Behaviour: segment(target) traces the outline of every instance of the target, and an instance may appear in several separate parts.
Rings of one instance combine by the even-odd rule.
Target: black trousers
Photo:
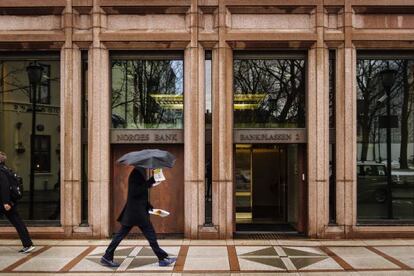
[[[3,207],[3,212],[6,217],[15,228],[17,232],[22,243],[23,247],[28,247],[32,245],[34,245],[33,244],[27,229],[16,209],[16,206],[13,206],[9,211],[5,211]]]
[[[160,261],[165,258],[168,257],[168,253],[161,249],[158,244],[155,231],[151,223],[146,224],[138,226],[149,243],[153,251]],[[114,254],[116,249],[120,243],[127,235],[134,226],[130,226],[122,225],[120,229],[114,236],[111,242],[106,251],[104,256],[106,259],[113,260]]]

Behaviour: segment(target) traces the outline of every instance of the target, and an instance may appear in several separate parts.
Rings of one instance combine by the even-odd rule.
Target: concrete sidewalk
[[[178,257],[177,263],[169,267],[159,267],[156,259],[145,240],[125,240],[117,250],[115,259],[122,265],[116,269],[111,269],[100,265],[99,260],[110,240],[35,240],[36,249],[33,253],[26,255],[16,253],[21,246],[19,240],[0,240],[0,275],[53,275],[57,274],[74,275],[98,275],[102,276],[111,275],[169,275],[194,274],[201,275],[355,275],[414,275],[414,239],[370,240],[260,240],[159,240],[162,247],[171,255]]]

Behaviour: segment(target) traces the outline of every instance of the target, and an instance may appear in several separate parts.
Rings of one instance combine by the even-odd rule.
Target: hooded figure
[[[115,250],[120,243],[129,233],[133,226],[138,226],[143,234],[146,238],[155,254],[158,257],[160,266],[167,266],[176,261],[176,258],[169,258],[167,253],[159,247],[157,240],[155,231],[149,217],[148,211],[152,208],[148,200],[148,189],[152,187],[155,182],[154,178],[152,176],[148,181],[146,178],[145,169],[139,168],[134,168],[129,176],[128,183],[128,190],[127,201],[118,219],[121,225],[120,230],[114,236],[104,255],[101,259],[101,264],[111,267],[117,267],[120,265],[113,261]]]

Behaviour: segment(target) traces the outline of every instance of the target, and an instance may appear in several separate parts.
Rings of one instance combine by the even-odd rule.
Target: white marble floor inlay
[[[229,270],[230,268],[228,257],[228,252],[226,246],[191,246],[188,251],[186,260],[184,266],[184,270]]]

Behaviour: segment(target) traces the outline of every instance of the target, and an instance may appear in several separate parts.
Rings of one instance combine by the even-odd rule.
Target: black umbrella
[[[176,157],[169,152],[157,149],[145,149],[147,150],[136,151],[128,153],[119,158],[117,162],[121,164],[150,169],[160,168],[167,167],[172,168],[175,162]]]

